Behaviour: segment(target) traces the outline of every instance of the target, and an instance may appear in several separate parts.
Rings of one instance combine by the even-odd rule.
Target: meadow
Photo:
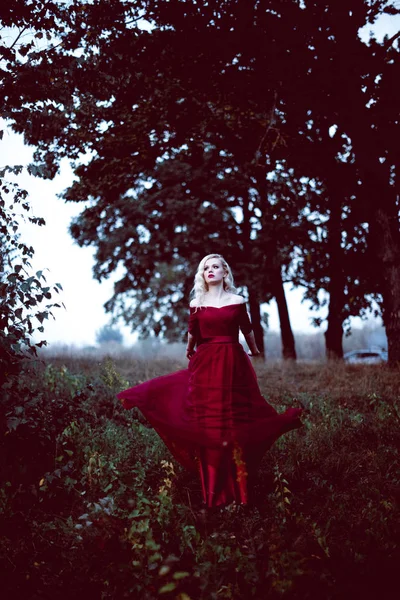
[[[17,379],[10,382],[2,412],[0,515],[1,536],[0,547],[3,598],[56,599],[76,595],[104,600],[121,598],[190,600],[249,599],[293,599],[394,598],[398,576],[398,514],[396,504],[399,498],[399,420],[400,370],[390,370],[386,367],[315,363],[254,362],[263,396],[280,411],[300,400],[307,409],[303,428],[286,435],[266,454],[255,483],[252,504],[247,507],[232,506],[203,513],[198,480],[181,469],[137,410],[125,411],[115,399],[115,393],[128,386],[186,366],[179,358],[82,357],[46,355],[44,361],[28,361]]]

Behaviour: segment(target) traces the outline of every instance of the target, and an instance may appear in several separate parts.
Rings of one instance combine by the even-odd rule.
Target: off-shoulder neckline
[[[242,303],[233,303],[221,306],[221,307],[212,306],[210,305],[193,306],[189,307],[192,309],[201,308],[214,308],[218,310],[231,306],[238,306],[245,305],[245,302],[240,302]]]

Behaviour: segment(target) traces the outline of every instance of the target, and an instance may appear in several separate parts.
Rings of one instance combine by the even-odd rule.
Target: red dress
[[[200,476],[204,502],[210,507],[235,501],[244,504],[248,501],[248,475],[256,469],[264,453],[280,435],[301,425],[299,418],[302,409],[291,408],[281,415],[266,402],[260,392],[253,366],[238,339],[240,329],[245,335],[252,330],[245,304],[232,304],[220,308],[204,307],[190,309],[189,331],[197,340],[197,350],[186,369],[156,378],[121,392],[117,395],[126,409],[137,407],[155,429],[177,460],[185,467],[197,471]]]

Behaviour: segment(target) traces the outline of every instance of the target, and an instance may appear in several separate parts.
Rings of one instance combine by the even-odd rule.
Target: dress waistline
[[[238,343],[238,337],[234,336],[214,336],[212,337],[200,339],[198,345],[200,345],[206,343]]]

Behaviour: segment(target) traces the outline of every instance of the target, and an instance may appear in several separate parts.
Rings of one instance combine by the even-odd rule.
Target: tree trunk
[[[279,268],[274,277],[274,283],[273,287],[278,309],[280,323],[282,347],[282,355],[284,360],[296,360],[295,342],[291,326],[284,288],[282,278],[281,269]]]
[[[395,189],[390,183],[390,168],[391,160],[382,163],[379,159],[379,154],[368,138],[368,134],[371,130],[370,112],[366,112],[365,105],[358,111],[364,118],[355,120],[350,114],[348,118],[348,128],[355,148],[356,160],[361,166],[363,174],[363,187],[366,191],[362,208],[365,220],[369,222],[370,240],[370,249],[376,256],[381,266],[379,275],[383,302],[383,318],[388,341],[389,364],[392,366],[400,364],[400,241],[398,205],[398,200]]]
[[[329,299],[328,326],[325,334],[326,354],[327,360],[343,359],[343,311],[345,299],[344,294],[344,287],[345,283],[343,269],[343,255],[341,245],[341,218],[342,204],[334,183],[330,188],[330,216],[328,225],[329,281]]]
[[[278,261],[278,256],[270,257],[270,264],[274,265],[271,281],[273,294],[276,300],[277,304],[280,323],[282,348],[282,355],[284,360],[297,360],[294,337],[292,332],[287,304],[282,279],[281,266]],[[258,192],[261,200],[260,204],[263,208],[262,222],[263,226],[263,234],[268,246],[271,242],[271,234],[273,231],[273,220],[270,213],[268,198],[268,191],[267,168],[265,166],[256,168],[256,176]]]
[[[250,315],[254,333],[256,344],[263,357],[264,355],[264,332],[261,321],[260,305],[258,299],[254,293],[249,293],[249,301]]]
[[[369,250],[377,258],[380,269],[378,274],[383,301],[383,308],[382,313],[388,341],[388,347],[389,365],[394,366],[400,364],[400,243],[399,220],[397,201],[395,190],[389,183],[382,165],[372,165],[370,159],[365,159],[365,164],[369,164],[370,168],[365,167],[364,173],[366,190],[368,190],[369,226]]]
[[[326,356],[328,360],[335,360],[343,358],[343,346],[342,342],[343,336],[343,330],[342,319],[337,313],[334,307],[334,304],[331,298],[329,305],[328,327],[325,333]]]
[[[400,256],[399,223],[394,198],[392,206],[384,202],[378,204],[375,211],[375,218],[370,224],[378,256],[382,265],[383,320],[385,325],[388,342],[388,349],[389,365],[394,366],[400,364]],[[390,190],[394,194],[394,190]]]

